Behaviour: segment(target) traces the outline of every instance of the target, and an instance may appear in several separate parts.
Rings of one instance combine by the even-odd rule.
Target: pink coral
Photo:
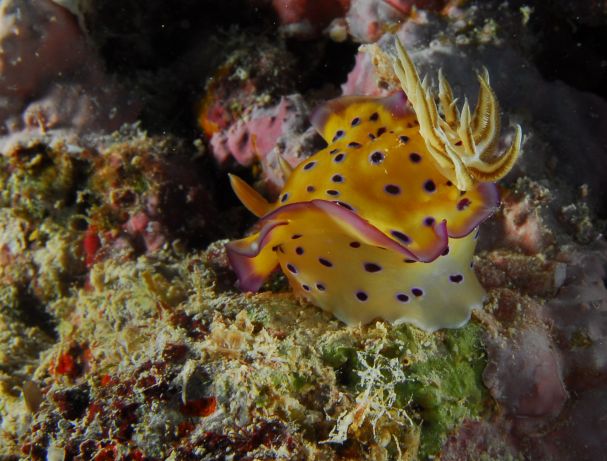
[[[488,351],[490,362],[484,373],[484,381],[494,398],[505,406],[509,413],[519,418],[553,418],[559,415],[567,399],[567,393],[564,387],[558,354],[552,349],[551,342],[546,333],[536,327],[529,327],[517,331],[514,335],[506,340],[489,340]]]
[[[266,182],[272,189],[278,189],[282,184],[282,178],[277,159],[278,154],[282,156],[294,166],[312,150],[310,146],[315,138],[312,130],[306,130],[308,123],[308,109],[300,95],[291,95],[282,98],[278,104],[268,108],[254,107],[247,116],[241,119],[224,130],[214,134],[211,140],[211,145],[215,158],[221,163],[225,163],[229,157],[234,157],[238,163],[244,166],[249,166],[256,161],[261,162]]]
[[[309,0],[273,0],[272,4],[282,24],[289,24],[299,22],[306,19],[312,23],[319,24],[326,23],[340,14],[343,14],[349,5],[350,0],[329,0],[325,1]]]
[[[372,62],[371,56],[367,53],[363,52],[359,52],[355,58],[355,65],[348,75],[345,83],[341,86],[342,94],[347,95],[387,96],[390,92],[389,89],[381,88],[379,84],[379,80]]]
[[[517,459],[518,450],[513,439],[509,434],[509,428],[506,423],[503,426],[486,421],[466,421],[454,434],[450,436],[441,453],[440,458],[443,461],[470,461],[482,459],[493,459],[498,460],[513,459]]]
[[[546,238],[543,223],[538,208],[532,204],[532,198],[526,195],[519,197],[509,195],[503,198],[503,210],[502,208],[504,239],[512,246],[517,247],[529,254],[536,254],[546,247]]]
[[[356,41],[364,43],[374,42],[382,36],[384,32],[405,19],[413,12],[414,8],[437,11],[447,4],[447,0],[290,0],[272,0],[272,5],[279,19],[283,31],[292,36],[307,37],[318,34],[333,20],[330,29],[342,27],[345,21],[350,36]]]
[[[598,387],[582,394],[565,409],[562,416],[562,423],[543,436],[533,439],[528,445],[529,459],[546,460],[597,460],[605,458],[605,447],[604,442],[607,438],[607,427],[605,423],[605,408],[607,408],[607,390]]]
[[[2,48],[0,55],[0,72],[3,85],[1,90],[4,96],[12,95],[24,98],[30,96],[49,80],[74,69],[80,64],[86,52],[85,42],[81,38],[78,26],[69,12],[56,4],[45,0],[9,0],[2,3],[0,7],[0,41]]]
[[[364,43],[376,42],[387,30],[400,23],[408,17],[414,8],[433,10],[440,10],[448,2],[444,0],[353,0],[350,8],[346,16],[346,19],[350,34],[355,40]]]
[[[131,238],[142,238],[147,252],[154,252],[159,250],[166,242],[166,238],[167,230],[162,226],[160,222],[153,220],[144,212],[140,211],[129,218],[124,227]]]
[[[125,91],[111,78],[105,74],[100,60],[90,48],[75,19],[67,10],[48,0],[10,0],[2,3],[0,11],[0,96],[5,102],[0,110],[4,123],[0,128],[0,136],[19,132],[23,135],[42,133],[52,129],[60,129],[76,132],[86,129],[115,130],[127,121],[134,121],[138,111],[138,105],[128,98]]]
[[[269,108],[254,108],[248,121],[240,120],[211,138],[211,143],[216,159],[223,164],[230,156],[234,157],[239,164],[246,166],[251,165],[256,158],[263,158],[274,148],[282,135],[295,123],[300,123],[303,106],[301,98],[295,96],[283,97],[277,105]]]
[[[273,0],[272,4],[281,24],[288,27],[286,30],[292,35],[311,35],[320,31],[333,19],[344,15],[350,5],[350,0]]]
[[[607,377],[607,344],[605,340],[607,336],[607,289],[604,281],[607,276],[607,245],[603,242],[597,242],[585,251],[577,251],[565,256],[567,264],[567,280],[557,296],[545,305],[545,315],[552,325],[556,342],[563,353],[563,367],[568,380],[568,385],[578,392],[600,385]]]

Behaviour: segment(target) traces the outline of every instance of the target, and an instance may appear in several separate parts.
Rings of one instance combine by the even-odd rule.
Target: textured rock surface
[[[36,0],[30,1],[12,0],[3,3],[0,9],[0,67],[1,97],[0,112],[3,122],[0,126],[0,145],[12,144],[43,136],[50,130],[60,130],[64,136],[73,136],[86,130],[115,130],[126,122],[135,120],[138,110],[138,104],[116,81],[104,73],[102,63],[88,45],[73,16],[66,10],[48,0]]]

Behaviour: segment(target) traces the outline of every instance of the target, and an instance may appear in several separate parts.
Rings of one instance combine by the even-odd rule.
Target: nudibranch
[[[516,125],[512,145],[501,156],[496,152],[499,136],[499,108],[486,71],[479,75],[480,88],[478,102],[472,115],[467,100],[459,111],[450,87],[440,71],[438,98],[425,80],[421,80],[410,58],[397,39],[394,71],[404,90],[386,98],[346,97],[331,101],[313,115],[312,122],[329,145],[292,169],[283,159],[282,166],[288,178],[276,202],[271,204],[237,176],[229,176],[233,189],[244,205],[260,219],[251,236],[227,244],[227,253],[242,290],[257,291],[269,275],[280,265],[295,293],[350,325],[381,319],[397,324],[407,322],[429,331],[447,327],[458,327],[468,321],[472,309],[482,305],[486,295],[473,270],[471,262],[480,223],[492,215],[500,203],[497,188],[493,183],[509,171],[519,155],[522,129]]]

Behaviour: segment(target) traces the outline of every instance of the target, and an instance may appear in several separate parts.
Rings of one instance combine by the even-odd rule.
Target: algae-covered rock
[[[300,304],[289,294],[242,295],[232,290],[220,291],[203,254],[183,259],[174,254],[163,252],[120,263],[110,259],[92,266],[88,286],[63,297],[64,306],[57,329],[62,341],[46,350],[33,377],[43,397],[34,419],[33,432],[21,441],[34,459],[49,448],[48,440],[62,440],[67,455],[83,456],[92,449],[86,440],[94,439],[98,447],[113,446],[117,453],[144,453],[151,458],[200,456],[211,459],[224,456],[231,450],[251,456],[278,454],[281,459],[307,458],[311,453],[330,458],[344,451],[367,459],[424,456],[437,453],[448,435],[463,419],[480,415],[485,395],[480,376],[485,361],[480,343],[481,329],[474,322],[462,331],[431,335],[409,326],[394,327],[380,323],[366,327],[346,328],[315,307]]]

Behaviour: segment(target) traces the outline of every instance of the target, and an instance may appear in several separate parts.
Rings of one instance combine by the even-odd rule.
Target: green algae
[[[588,333],[579,329],[575,329],[571,335],[570,342],[573,348],[583,349],[587,349],[593,345],[593,341]]]
[[[428,459],[439,453],[449,433],[465,420],[478,417],[483,413],[488,396],[482,381],[482,372],[486,364],[486,359],[481,341],[482,327],[472,322],[458,330],[447,330],[432,334],[427,334],[407,325],[396,327],[386,326],[386,338],[372,348],[359,350],[347,339],[337,340],[328,344],[323,348],[322,359],[339,373],[351,379],[342,379],[342,383],[347,383],[353,393],[373,391],[383,403],[392,403],[411,424],[421,428],[420,435],[419,459]]]
[[[346,366],[348,363],[353,364],[356,357],[356,348],[341,341],[336,341],[325,346],[322,350],[321,355],[323,362],[336,369]]]
[[[487,364],[481,342],[482,329],[478,324],[470,323],[460,330],[450,330],[443,332],[437,346],[437,352],[426,360],[411,364],[408,370],[409,381],[402,388],[403,402],[409,401],[419,408],[418,413],[422,421],[420,454],[422,458],[438,453],[449,432],[456,428],[463,420],[477,417],[482,414],[488,395],[482,381],[482,372]]]
[[[482,381],[482,372],[486,365],[486,358],[481,339],[483,328],[474,321],[462,328],[429,334],[408,325],[395,327],[379,323],[374,327],[384,331],[381,338],[373,337],[378,333],[371,328],[366,329],[367,335],[353,334],[347,329],[331,332],[320,336],[316,345],[321,362],[334,370],[337,385],[345,386],[352,395],[373,392],[380,405],[393,404],[401,419],[408,427],[411,436],[419,426],[419,459],[428,459],[439,452],[449,433],[465,420],[477,418],[485,412],[488,396]],[[256,312],[265,311],[264,307],[258,306]],[[394,445],[389,445],[388,450],[395,450]],[[313,356],[306,359],[313,362]]]
[[[54,216],[61,214],[66,215],[67,207],[74,198],[74,193],[77,180],[76,163],[61,145],[53,148],[39,142],[28,147],[22,147],[13,151],[6,157],[0,156],[0,206],[9,207],[19,210],[32,219],[42,219],[48,216]]]
[[[51,333],[53,320],[50,314],[52,307],[49,303],[68,295],[75,278],[83,272],[80,233],[73,224],[77,210],[76,201],[78,186],[85,169],[84,162],[75,159],[61,141],[50,145],[36,141],[12,149],[0,157],[0,250],[3,254],[3,262],[0,268],[0,310],[13,318],[41,326]]]

